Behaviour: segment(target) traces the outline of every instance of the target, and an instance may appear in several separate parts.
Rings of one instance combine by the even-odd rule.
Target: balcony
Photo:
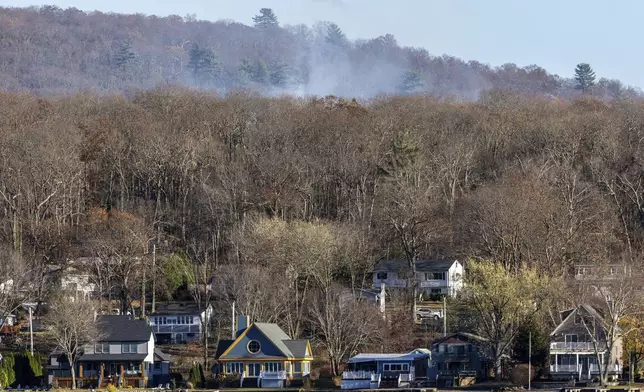
[[[559,350],[560,351],[581,351],[586,352],[595,350],[595,345],[591,342],[550,342],[550,350],[553,351]],[[601,352],[606,350],[605,344],[599,343],[597,347]]]
[[[369,371],[346,371],[342,373],[342,379],[345,380],[371,380],[373,375],[375,375],[375,372]]]
[[[566,365],[550,365],[550,373],[579,373],[581,370],[581,365],[568,364]],[[623,369],[623,366],[619,364],[613,364],[608,366],[607,364],[609,373],[621,373]],[[599,366],[596,364],[590,364],[590,373],[599,374]]]
[[[420,287],[423,288],[437,288],[448,287],[448,282],[445,280],[421,280],[420,283]]]

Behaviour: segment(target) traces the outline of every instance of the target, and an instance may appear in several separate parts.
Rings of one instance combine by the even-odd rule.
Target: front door
[[[248,376],[246,377],[259,377],[260,373],[260,364],[251,363],[249,364],[248,365]]]
[[[590,362],[588,357],[580,357],[579,360],[579,364],[581,368],[581,371],[580,380],[585,380],[589,379],[589,372]]]

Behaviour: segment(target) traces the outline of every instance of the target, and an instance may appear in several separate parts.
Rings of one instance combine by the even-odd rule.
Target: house
[[[415,262],[416,272],[416,277],[419,290],[429,294],[443,294],[453,296],[463,287],[464,269],[462,264],[457,260],[420,260]],[[380,288],[382,284],[392,288],[402,288],[411,287],[413,282],[409,274],[409,268],[406,260],[382,260],[376,264],[373,274],[373,286],[375,289]]]
[[[600,376],[595,347],[596,342],[602,365],[608,366],[609,376],[615,378],[622,373],[622,342],[621,338],[614,343],[611,352],[607,351],[606,332],[602,325],[602,315],[596,309],[589,305],[582,306],[562,312],[562,321],[551,334],[549,351],[550,363],[550,374],[552,379],[568,380],[572,379],[583,380],[593,379]],[[592,335],[588,332],[592,330]]]
[[[138,320],[130,316],[103,315],[97,317],[97,323],[100,334],[99,340],[94,344],[84,346],[75,368],[77,379],[81,385],[104,387],[109,383],[123,387],[128,386],[143,388],[165,382],[169,379],[169,357],[156,348],[152,329],[145,320]],[[60,387],[67,388],[71,386],[71,376],[70,365],[65,356],[60,351],[56,350],[50,355],[47,368],[49,383]]]
[[[98,287],[94,281],[93,276],[93,271],[101,262],[99,258],[91,257],[83,257],[73,260],[69,260],[62,266],[49,266],[48,279],[52,279],[54,285],[58,287],[61,291],[65,292],[72,298],[79,300],[90,300],[98,297],[99,293]]]
[[[359,289],[355,290],[348,289],[344,289],[340,295],[340,299],[343,303],[354,300],[360,302],[371,304],[379,309],[380,312],[384,315],[386,308],[386,295],[385,286],[386,285],[382,284],[379,290],[373,290]]]
[[[388,353],[361,353],[349,359],[346,370],[342,374],[341,389],[372,389],[388,387],[401,388],[410,386],[415,382],[427,379],[431,358],[431,352],[426,349],[417,349],[407,353],[392,354]]]
[[[247,317],[239,316],[237,322],[233,340],[219,340],[215,357],[217,364],[212,368],[215,374],[231,375],[240,377],[240,386],[279,388],[289,386],[301,385],[310,374],[311,362],[313,358],[309,340],[299,340],[291,339],[277,324],[269,323],[251,323]]]
[[[585,264],[581,263],[574,266],[574,278],[578,281],[605,281],[607,282],[621,278],[625,276],[630,276],[632,273],[632,267],[627,264],[619,262],[607,264]]]
[[[213,309],[211,305],[201,312],[195,304],[187,303],[161,303],[157,305],[154,313],[150,315],[149,319],[158,344],[179,344],[197,342],[202,339],[203,327],[209,323],[213,313]]]
[[[486,379],[490,374],[491,369],[493,369],[493,362],[488,353],[487,344],[487,339],[470,333],[459,332],[440,338],[431,343],[432,361],[432,366],[429,372],[429,379],[435,381],[437,385],[450,387],[466,385],[472,383],[476,380]]]

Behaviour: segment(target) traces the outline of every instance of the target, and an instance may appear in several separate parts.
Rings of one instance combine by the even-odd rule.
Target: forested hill
[[[312,27],[279,25],[279,16],[266,9],[253,18],[254,26],[228,21],[209,22],[197,20],[193,17],[106,14],[99,12],[86,13],[73,8],[63,10],[53,5],[26,9],[0,8],[0,89],[14,91],[25,90],[46,95],[84,90],[103,91],[120,91],[144,89],[163,84],[181,84],[225,91],[241,88],[256,89],[267,95],[286,93],[324,95],[330,94],[360,98],[371,97],[381,93],[427,93],[464,99],[477,99],[481,91],[495,88],[510,89],[529,95],[547,95],[569,97],[577,94],[573,80],[550,74],[538,66],[518,67],[511,63],[494,68],[475,61],[468,62],[447,55],[437,56],[424,49],[399,46],[392,34],[353,42],[347,39],[340,26],[325,22]],[[599,79],[592,94],[604,99],[636,93],[615,80]]]

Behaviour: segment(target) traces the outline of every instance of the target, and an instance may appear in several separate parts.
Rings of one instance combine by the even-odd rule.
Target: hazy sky
[[[495,66],[512,61],[521,66],[536,64],[562,76],[572,76],[574,66],[580,62],[588,62],[593,66],[598,77],[617,78],[628,84],[644,87],[644,55],[638,43],[642,32],[638,27],[644,14],[644,0],[617,0],[612,2],[596,0],[355,0],[111,0],[48,0],[43,3],[89,10],[164,15],[175,14],[183,16],[192,13],[205,20],[233,19],[248,24],[252,23],[251,17],[262,7],[272,7],[282,24],[310,24],[325,20],[336,22],[350,38],[371,38],[389,33],[394,35],[401,45],[425,47],[432,55],[450,54],[467,60],[475,60]],[[0,0],[0,6],[21,6],[40,5],[36,0]]]

